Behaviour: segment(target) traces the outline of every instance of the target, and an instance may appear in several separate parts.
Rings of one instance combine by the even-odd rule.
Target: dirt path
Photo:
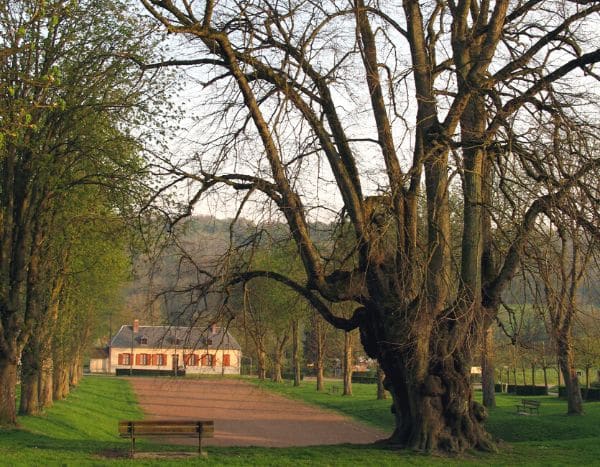
[[[139,378],[129,378],[137,395],[138,400],[148,419],[173,418],[215,420],[215,438],[207,440],[206,445],[227,446],[255,446],[278,447],[335,444],[345,443],[366,444],[386,437],[385,433],[342,416],[296,401],[290,400],[262,389],[248,382],[225,379],[194,380],[189,379]],[[194,439],[173,439],[173,443],[196,444]]]

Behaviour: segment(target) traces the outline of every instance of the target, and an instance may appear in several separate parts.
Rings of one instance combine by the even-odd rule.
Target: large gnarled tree
[[[597,196],[593,189],[581,190],[581,177],[599,167],[594,154],[573,156],[558,165],[532,145],[545,143],[535,130],[549,122],[561,125],[583,124],[570,106],[575,103],[589,104],[580,88],[566,86],[565,78],[576,75],[582,84],[594,81],[593,65],[600,57],[596,41],[584,35],[593,29],[600,4],[569,1],[448,0],[435,2],[317,1],[233,1],[140,0],[169,33],[185,37],[186,57],[144,66],[189,65],[199,67],[207,103],[202,155],[192,160],[171,159],[169,168],[176,177],[198,183],[192,204],[222,185],[242,193],[241,203],[269,199],[286,220],[309,279],[302,284],[268,271],[239,272],[230,281],[245,281],[262,276],[283,282],[304,296],[330,324],[345,330],[360,328],[362,344],[385,372],[385,384],[393,398],[396,426],[390,442],[419,450],[457,452],[470,448],[489,449],[494,445],[483,426],[486,411],[473,400],[469,380],[472,353],[496,315],[502,292],[516,272],[528,234],[541,214],[575,196]],[[325,203],[339,212],[353,239],[344,261],[332,261],[310,234],[310,210]],[[350,319],[334,315],[326,303],[354,301],[356,310]],[[462,212],[452,211],[450,192],[460,193]],[[335,195],[318,196],[318,188],[328,185],[336,188]],[[580,221],[591,227],[595,220],[586,214]]]

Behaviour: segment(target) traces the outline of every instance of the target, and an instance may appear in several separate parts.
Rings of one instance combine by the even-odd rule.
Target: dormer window
[[[148,343],[148,338],[146,336],[142,336],[140,339],[140,344],[143,345],[147,345]]]
[[[212,345],[213,342],[211,338],[208,338],[207,341],[207,345]]]
[[[175,341],[175,345],[179,345],[181,344],[181,340],[180,338],[176,338]]]

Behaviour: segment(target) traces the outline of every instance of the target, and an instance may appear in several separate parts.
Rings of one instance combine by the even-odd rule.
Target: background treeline
[[[317,375],[317,388],[323,389],[323,375],[343,377],[358,362],[366,361],[357,333],[346,334],[327,325],[305,300],[283,285],[264,277],[256,278],[244,284],[226,288],[215,287],[215,279],[226,277],[229,270],[261,271],[268,268],[301,283],[306,279],[285,227],[280,223],[257,224],[244,220],[235,222],[199,215],[183,221],[173,233],[170,244],[155,261],[137,261],[140,276],[128,292],[129,309],[154,322],[204,326],[216,318],[230,328],[242,345],[244,354],[243,370],[279,382],[283,376],[297,381],[301,374]],[[570,357],[565,371],[575,373],[586,387],[594,382],[600,362],[599,275],[594,260],[583,264],[571,237],[562,239],[548,225],[539,230],[549,237],[539,237],[539,243],[530,245],[522,270],[504,296],[499,318],[491,330],[493,344],[487,355],[495,364],[489,384],[502,383],[555,386],[559,381],[565,385],[564,375],[558,376],[560,361]],[[313,224],[312,228],[333,262],[338,250],[343,252],[343,229],[334,224]],[[589,250],[591,259],[594,242],[579,234],[577,242]],[[571,310],[568,329],[564,328],[564,318],[557,319],[557,311]],[[561,290],[573,294],[555,302]],[[581,276],[577,283],[569,282],[569,274]],[[569,356],[565,357],[565,349],[560,340],[566,341]],[[348,375],[345,391],[352,392]],[[343,307],[338,304],[337,314],[344,315]],[[481,355],[471,363],[479,367]]]

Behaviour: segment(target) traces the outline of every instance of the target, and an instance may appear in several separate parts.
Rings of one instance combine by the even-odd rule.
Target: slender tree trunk
[[[523,364],[521,368],[522,372],[523,380],[523,385],[525,386],[527,385],[526,378],[526,370],[524,365]]]
[[[15,359],[8,359],[0,354],[0,426],[5,425],[12,425],[16,424],[16,396],[17,374],[17,364]]]
[[[82,358],[79,352],[73,356],[73,361],[70,367],[69,376],[69,384],[72,388],[78,385],[82,376]]]
[[[387,399],[387,395],[386,390],[384,384],[385,374],[379,365],[378,364],[377,371],[377,400],[382,400]]]
[[[533,362],[531,366],[532,376],[532,386],[536,386],[535,377],[536,366]]]
[[[261,380],[265,380],[266,378],[266,353],[263,349],[258,349],[257,354],[257,367],[258,379]]]
[[[558,385],[560,388],[561,384],[561,370],[560,357],[557,361],[557,370],[556,368],[557,373]]]
[[[39,399],[39,382],[41,370],[40,363],[39,347],[36,342],[36,338],[32,337],[24,349],[21,356],[21,394],[19,408],[19,415],[37,415],[40,411],[41,405]]]
[[[496,406],[495,395],[495,384],[494,377],[495,373],[494,368],[494,338],[492,325],[485,330],[485,334],[483,339],[482,360],[482,384],[483,406],[490,408]]]
[[[546,390],[546,394],[548,393],[549,385],[548,386],[547,368],[545,362],[544,363],[543,369],[544,385]]]
[[[583,402],[579,383],[574,362],[574,355],[572,346],[567,336],[562,335],[558,337],[559,361],[560,367],[565,383],[568,407],[568,414],[573,415],[578,415],[583,414]]]
[[[316,367],[316,384],[317,382],[316,391],[324,391],[324,345],[322,333],[323,332],[321,324],[317,326],[318,332],[314,333],[316,334],[317,347],[315,367]]]
[[[344,342],[343,375],[343,395],[350,396],[352,395],[352,364],[353,366],[352,357],[352,336],[350,332],[344,332]]]
[[[299,320],[293,320],[292,325],[292,359],[294,380],[293,385],[296,387],[300,386],[301,378],[300,354],[300,343]]]
[[[52,406],[53,400],[53,392],[52,359],[48,357],[43,360],[40,375],[40,379],[38,384],[39,390],[39,399],[40,405],[42,409]]]
[[[283,381],[281,367],[282,367],[282,363],[281,358],[278,351],[277,353],[276,351],[275,356],[273,363],[273,369],[272,373],[271,378],[273,382],[280,383]]]
[[[57,368],[55,364],[53,375],[53,400],[61,400],[66,398],[70,391],[69,384],[69,368],[61,364]]]
[[[275,382],[280,383],[283,381],[282,374],[282,370],[284,354],[285,347],[289,337],[289,333],[287,331],[284,336],[277,340],[275,350],[273,370],[272,379]]]

